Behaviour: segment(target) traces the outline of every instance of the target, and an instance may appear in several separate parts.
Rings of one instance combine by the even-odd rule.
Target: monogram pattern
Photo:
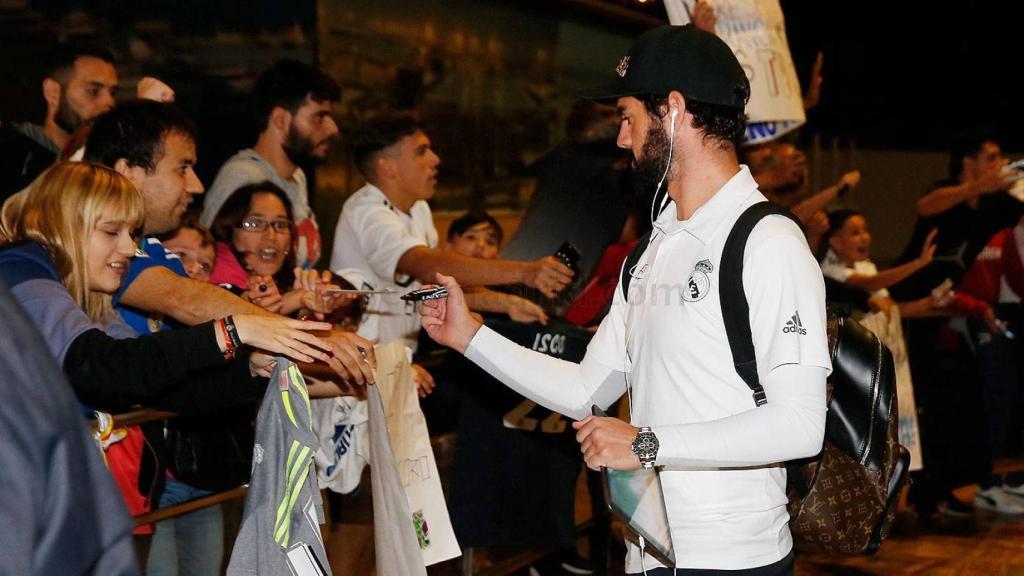
[[[795,546],[799,551],[850,555],[872,553],[882,539],[886,538],[895,518],[896,500],[888,502],[888,486],[897,466],[902,448],[898,445],[897,403],[894,383],[888,423],[886,457],[881,470],[873,471],[837,448],[826,439],[822,453],[817,458],[791,463],[787,466],[788,479],[790,526]],[[828,332],[830,348],[835,349],[837,331],[833,325],[835,319],[829,318]],[[900,485],[897,494],[904,488]]]

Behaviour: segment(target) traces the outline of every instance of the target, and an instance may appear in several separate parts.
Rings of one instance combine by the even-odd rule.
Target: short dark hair
[[[720,104],[713,104],[691,99],[686,99],[686,109],[693,117],[693,127],[704,132],[704,140],[709,138],[719,141],[723,146],[727,145],[737,149],[745,133],[746,127],[746,115],[744,109]],[[667,96],[642,95],[637,97],[644,103],[650,117],[662,120],[668,112]]]
[[[200,221],[200,215],[197,211],[189,210],[182,217],[178,229],[158,236],[161,241],[167,241],[176,237],[179,232],[184,229],[190,229],[195,231],[201,236],[201,247],[214,246],[216,242],[209,229],[202,225]]]
[[[970,156],[975,156],[980,153],[985,143],[990,142],[996,143],[997,141],[994,134],[986,130],[980,130],[960,135],[953,143],[950,150],[949,167],[949,178],[952,180],[958,180],[963,170],[963,158]]]
[[[339,101],[341,97],[341,89],[334,80],[314,67],[294,59],[284,59],[277,62],[262,73],[255,82],[253,89],[254,109],[258,126],[261,131],[266,128],[270,115],[274,108],[281,107],[294,114],[306,103],[307,97],[317,102],[332,102]]]
[[[141,167],[151,172],[164,155],[163,140],[169,133],[179,133],[195,142],[198,138],[198,131],[194,123],[178,108],[172,104],[145,100],[136,100],[119,106],[96,118],[85,145],[85,160],[98,163],[112,168],[119,159],[124,158],[130,166]]]
[[[422,130],[422,125],[415,114],[408,112],[386,111],[374,115],[365,120],[351,135],[350,144],[354,161],[357,167],[364,176],[368,179],[375,177],[373,162],[379,152],[398,142],[403,138],[414,134]]]
[[[841,230],[847,221],[856,216],[862,216],[862,213],[853,209],[838,209],[828,213],[829,226],[824,238],[827,240],[829,239]]]
[[[503,239],[503,230],[499,223],[491,215],[484,211],[476,210],[467,212],[458,218],[452,221],[449,227],[447,235],[447,240],[451,241],[457,236],[461,236],[470,228],[484,222],[488,223],[496,232],[499,245]]]
[[[48,53],[43,68],[43,78],[52,78],[63,85],[67,80],[67,76],[77,60],[83,57],[93,57],[114,65],[114,57],[110,49],[100,44],[86,42],[68,41],[55,44]]]

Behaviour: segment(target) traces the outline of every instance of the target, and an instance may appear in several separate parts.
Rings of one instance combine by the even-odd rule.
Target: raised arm
[[[846,283],[870,291],[874,291],[889,287],[898,283],[930,264],[933,259],[936,248],[934,240],[938,230],[934,228],[927,236],[919,257],[909,262],[879,272],[875,275],[871,276],[856,273],[852,274],[846,279]]]
[[[449,289],[448,299],[425,301],[421,307],[424,328],[434,340],[461,353],[513,390],[547,408],[578,420],[590,416],[592,404],[606,408],[626,391],[625,374],[598,361],[595,354],[588,353],[580,364],[559,360],[517,345],[484,326],[473,318],[465,304],[462,291],[457,282],[451,277],[439,275],[437,279]]]
[[[916,206],[918,216],[924,218],[934,216],[948,210],[961,203],[975,199],[983,194],[1003,191],[1008,189],[1014,182],[1013,173],[1003,172],[1002,166],[998,166],[974,180],[954,185],[939,187],[927,193],[917,201]]]
[[[431,249],[424,246],[416,246],[405,252],[398,261],[397,269],[399,273],[415,277],[422,282],[429,283],[434,281],[438,273],[454,277],[459,283],[475,286],[484,285],[524,284],[536,288],[549,297],[555,296],[571,282],[573,273],[570,269],[553,257],[547,257],[533,261],[500,260],[473,258],[446,251]]]
[[[846,190],[850,190],[858,185],[861,179],[860,171],[854,170],[843,175],[839,182],[822,190],[815,194],[796,204],[792,209],[793,214],[803,223],[807,223],[809,219],[817,213],[822,210],[837,197]]]
[[[153,266],[140,273],[125,290],[118,303],[147,312],[159,313],[174,319],[183,324],[193,325],[234,314],[247,314],[272,316],[276,315],[244,300],[215,285],[182,276],[163,266]]]
[[[484,287],[473,287],[464,291],[464,296],[469,309],[478,312],[487,312],[504,314],[514,321],[527,323],[536,322],[546,325],[548,320],[547,315],[541,307],[525,298],[488,289]]]

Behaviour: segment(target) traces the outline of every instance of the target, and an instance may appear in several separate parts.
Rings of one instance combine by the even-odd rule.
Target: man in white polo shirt
[[[826,409],[826,377],[831,368],[827,347],[823,280],[799,228],[783,216],[768,216],[753,229],[744,257],[743,278],[760,380],[768,403],[756,408],[751,391],[735,371],[719,303],[719,269],[724,242],[739,215],[751,204],[766,201],[746,167],[738,164],[735,144],[744,131],[744,107],[749,94],[749,82],[731,50],[718,37],[689,26],[664,26],[641,35],[617,68],[618,79],[581,96],[617,102],[622,121],[617,144],[633,152],[638,175],[656,186],[652,240],[631,273],[628,298],[620,290],[580,364],[567,363],[519,347],[477,323],[466,311],[460,288],[452,278],[438,277],[451,292],[446,301],[434,301],[422,307],[424,329],[437,341],[458,350],[518,392],[551,409],[580,420],[574,424],[588,467],[622,469],[659,466],[679,574],[718,574],[719,569],[760,576],[793,573],[792,539],[788,527],[785,460],[815,455],[822,447]],[[626,573],[673,574],[636,546],[629,545]],[[631,392],[630,422],[591,416],[591,404],[606,407],[627,391]]]
[[[552,298],[572,280],[572,271],[553,256],[533,261],[520,261],[474,258],[438,249],[438,236],[427,200],[434,195],[439,159],[415,116],[408,113],[386,112],[370,118],[352,133],[351,144],[355,163],[368,182],[345,202],[337,225],[331,263],[331,270],[356,269],[368,275],[375,290],[392,289],[396,294],[372,298],[363,322],[378,322],[378,337],[383,343],[403,337],[410,349],[415,350],[420,323],[413,304],[399,300],[401,294],[420,287],[423,281],[433,281],[438,271],[451,275],[468,285],[528,284]]]

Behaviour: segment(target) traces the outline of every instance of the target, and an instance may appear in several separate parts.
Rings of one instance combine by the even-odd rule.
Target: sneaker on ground
[[[1024,498],[1024,484],[1016,485],[1004,484],[1000,487],[1003,491],[1011,495],[1019,497]]]
[[[976,492],[975,499],[975,506],[981,508],[997,512],[1003,514],[1024,514],[1024,501],[1017,497],[1009,494],[999,486],[995,486],[984,490],[980,489]]]

